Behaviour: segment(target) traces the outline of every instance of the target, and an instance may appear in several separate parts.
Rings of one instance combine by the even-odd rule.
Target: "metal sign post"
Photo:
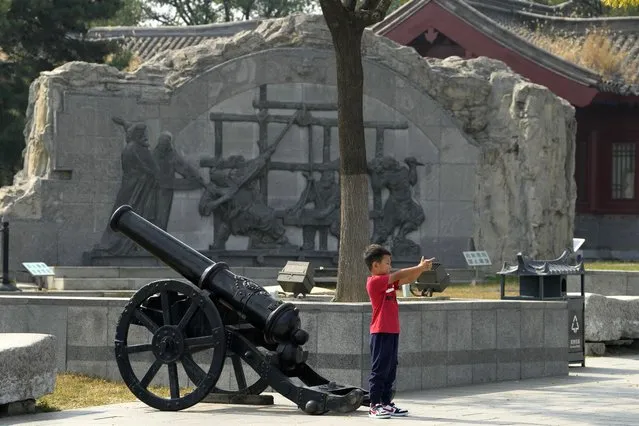
[[[471,284],[471,285],[475,285],[478,280],[478,266],[491,266],[492,263],[486,251],[464,251],[463,254],[468,265],[473,268],[475,272],[475,276]]]
[[[19,289],[9,281],[9,223],[2,221],[2,227],[0,230],[2,234],[2,266],[3,270],[2,277],[2,282],[0,285],[0,291],[22,291]]]
[[[50,276],[55,276],[54,272],[49,266],[44,263],[40,262],[26,262],[21,263],[34,278],[38,286],[39,291],[44,287],[45,277]]]

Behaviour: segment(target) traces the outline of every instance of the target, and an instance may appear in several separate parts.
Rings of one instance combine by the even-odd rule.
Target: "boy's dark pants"
[[[371,374],[369,380],[369,392],[371,404],[374,405],[379,403],[386,404],[391,403],[392,391],[392,387],[395,380],[398,361],[398,342],[399,334],[381,333],[372,333],[370,339],[371,361]]]

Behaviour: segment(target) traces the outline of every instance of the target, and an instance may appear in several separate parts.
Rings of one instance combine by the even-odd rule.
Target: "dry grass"
[[[451,284],[441,293],[435,293],[433,297],[442,296],[452,299],[491,299],[496,300],[500,299],[500,282],[498,277],[488,277],[485,282],[472,285],[469,283]],[[586,263],[584,266],[586,271],[591,270],[639,271],[639,263],[635,262],[619,262],[609,261],[607,262],[598,261]],[[519,288],[518,282],[516,277],[510,277],[506,278],[505,291],[506,296],[518,296]],[[403,297],[402,291],[397,291],[397,297]],[[421,297],[416,299],[421,300],[428,299]]]
[[[608,261],[610,262],[596,261],[598,262],[585,263],[585,270],[608,270],[631,271],[639,271],[639,263],[635,262],[616,262]]]
[[[638,70],[636,66],[626,66],[627,55],[616,50],[610,40],[609,33],[604,29],[596,29],[591,31],[584,38],[556,35],[550,34],[538,29],[530,39],[533,43],[555,55],[588,69],[608,79],[620,78],[631,83],[639,83]]]
[[[133,72],[140,68],[143,62],[141,58],[137,55],[133,55],[127,66],[124,70],[124,71],[129,72]]]
[[[454,284],[448,287],[442,294],[454,299],[500,299],[500,285],[498,280],[490,280],[486,282],[474,285],[468,284]],[[519,290],[517,282],[513,279],[509,279],[506,283],[505,288],[505,295],[517,295]]]
[[[491,299],[495,300],[500,299],[500,283],[499,278],[490,277],[483,282],[473,285],[469,283],[457,283],[451,284],[441,293],[434,293],[432,297],[436,298],[440,296],[452,299]],[[516,278],[512,277],[506,278],[505,295],[518,295],[519,287]],[[416,300],[427,300],[430,298],[424,297],[414,297],[412,294],[410,297]],[[398,289],[397,296],[403,298],[403,293]]]
[[[142,65],[143,61],[138,55],[128,51],[124,51],[117,54],[112,53],[107,55],[104,59],[105,63],[115,67],[123,71],[128,72],[134,72]]]
[[[115,382],[83,375],[68,373],[62,373],[57,376],[54,392],[36,401],[36,410],[43,412],[52,411],[57,411],[137,401],[137,399],[124,383]],[[169,398],[169,387],[155,387],[151,386],[152,393]]]

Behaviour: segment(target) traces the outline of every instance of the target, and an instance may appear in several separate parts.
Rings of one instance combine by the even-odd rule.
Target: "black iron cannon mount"
[[[259,285],[246,278],[231,272],[225,263],[213,261],[149,222],[125,205],[115,210],[110,221],[110,227],[126,236],[183,276],[188,282],[177,280],[160,280],[149,283],[136,292],[127,304],[118,321],[115,337],[116,362],[124,382],[137,398],[153,408],[170,411],[182,410],[202,401],[211,393],[238,395],[259,395],[269,386],[309,414],[322,414],[329,411],[350,412],[368,403],[368,393],[361,388],[333,383],[321,376],[306,364],[308,352],[302,349],[310,336],[301,326],[298,309],[292,304],[275,299]],[[227,390],[222,387],[221,374],[227,359],[231,361],[237,389]],[[152,382],[162,370],[168,373],[169,395],[165,396]],[[251,385],[241,365],[245,362],[253,371]],[[179,374],[180,363],[185,373]]]

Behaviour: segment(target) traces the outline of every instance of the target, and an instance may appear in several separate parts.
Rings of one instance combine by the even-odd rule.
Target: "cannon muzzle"
[[[275,343],[291,343],[295,346],[304,344],[308,339],[308,333],[302,329],[297,308],[292,303],[284,303],[275,299],[259,285],[249,279],[232,273],[225,263],[213,261],[161,229],[133,211],[131,206],[123,205],[114,212],[110,220],[110,227],[115,231],[119,231],[198,287],[209,291],[236,311],[246,317],[247,321],[259,330],[263,331],[266,340]]]

